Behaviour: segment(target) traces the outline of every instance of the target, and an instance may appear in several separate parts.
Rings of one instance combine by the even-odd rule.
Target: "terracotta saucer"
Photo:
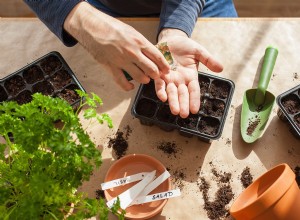
[[[115,162],[109,169],[104,180],[105,182],[135,174],[142,172],[150,172],[156,169],[156,177],[163,173],[166,169],[162,163],[156,159],[147,155],[139,154],[131,154],[123,157]],[[128,207],[125,211],[126,211],[125,217],[131,219],[147,219],[152,217],[160,213],[165,205],[167,201],[167,199],[161,200]],[[105,197],[108,201],[130,188],[138,182],[134,182],[126,185],[120,186],[110,189],[104,191]],[[161,184],[149,194],[162,192],[166,191],[171,190],[171,181],[169,177],[168,179]]]

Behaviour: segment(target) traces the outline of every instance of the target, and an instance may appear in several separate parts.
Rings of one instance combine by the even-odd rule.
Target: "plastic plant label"
[[[118,196],[112,199],[106,203],[109,208],[110,208],[114,205],[117,200],[118,197],[120,201],[120,206],[122,209],[126,209],[130,204],[144,189],[155,177],[155,175],[156,171],[154,170],[146,175],[141,181],[122,193]]]
[[[141,204],[156,201],[160,200],[167,199],[175,197],[181,196],[181,194],[180,189],[174,189],[176,190],[172,190],[159,193],[153,194],[146,196],[139,197],[135,200],[135,204]]]
[[[170,174],[166,169],[165,172],[164,172],[158,177],[146,186],[144,190],[139,194],[138,198],[143,197],[145,197],[147,195],[156,188],[167,179],[170,177]],[[136,200],[135,200],[130,204],[132,205],[136,204]]]
[[[101,185],[102,190],[106,190],[109,189],[123,185],[134,182],[141,180],[148,174],[150,173],[148,172],[143,172],[136,174],[132,175],[117,179],[103,183]]]

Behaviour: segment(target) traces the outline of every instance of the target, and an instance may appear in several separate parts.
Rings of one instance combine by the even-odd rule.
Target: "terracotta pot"
[[[107,173],[105,178],[105,182],[115,179],[120,178],[134,174],[142,172],[148,172],[156,170],[156,175],[158,176],[163,173],[166,169],[164,165],[159,161],[151,156],[140,154],[132,154],[123,157],[115,162],[109,169]],[[167,202],[167,198],[163,200],[161,200],[128,207],[125,211],[126,211],[125,218],[128,219],[143,220],[148,219],[160,213]],[[125,185],[106,190],[104,192],[105,196],[108,201],[117,196],[131,187],[137,183],[131,183],[126,185]],[[166,191],[171,190],[171,182],[170,178],[167,179],[149,194],[157,193]]]
[[[287,164],[280,164],[267,172],[261,176],[243,191],[230,208],[230,214],[237,220],[295,220],[300,218],[300,191],[297,183],[295,179],[295,174]]]

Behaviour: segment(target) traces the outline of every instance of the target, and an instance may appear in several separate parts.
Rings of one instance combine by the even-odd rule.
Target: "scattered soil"
[[[248,167],[246,167],[241,174],[241,175],[240,179],[244,188],[247,188],[251,183],[252,185],[253,179],[253,177],[251,173],[250,172],[250,168]]]
[[[28,84],[32,84],[36,82],[44,79],[43,73],[39,66],[35,65],[28,68],[29,69],[24,70],[23,76],[25,80]]]
[[[294,119],[295,122],[299,129],[300,129],[300,114],[299,114],[295,116]]]
[[[33,93],[37,93],[38,92],[43,94],[44,95],[52,95],[54,91],[54,89],[51,84],[47,81],[43,81],[38,83],[34,85],[33,84],[32,91],[33,89]]]
[[[198,127],[199,131],[202,133],[204,133],[210,135],[216,135],[219,129],[220,125],[220,124],[219,120],[214,118],[208,117],[202,117],[200,121]]]
[[[136,113],[140,115],[145,116],[149,118],[153,117],[156,111],[157,105],[154,101],[147,99],[141,99],[137,104],[136,109]]]
[[[96,196],[96,200],[97,198],[99,201],[100,198],[105,199],[104,190],[98,189],[95,191]]]
[[[214,168],[211,170],[214,176],[217,177],[218,181],[218,183],[229,183],[231,179],[232,174],[230,173],[225,172],[221,173],[220,173],[215,169],[217,168]]]
[[[6,81],[4,85],[6,89],[9,94],[15,95],[24,89],[25,89],[25,82],[21,76],[17,75],[14,76]]]
[[[168,123],[174,123],[174,122],[176,118],[176,116],[172,114],[170,109],[169,105],[162,105],[159,109],[157,113],[157,119],[160,121]]]
[[[123,132],[119,130],[116,133],[114,137],[110,138],[108,145],[108,147],[113,149],[114,154],[116,155],[117,159],[119,159],[124,156],[125,156],[128,148],[128,138],[132,130],[128,124],[125,128],[125,132]]]
[[[46,72],[45,73],[49,75],[55,71],[61,68],[62,64],[59,59],[58,57],[54,56],[50,56],[41,61],[41,65],[42,69]]]
[[[186,177],[186,173],[185,175],[186,168],[181,169],[177,169],[174,171],[173,171],[169,168],[166,169],[170,172],[171,172],[171,178],[172,184],[181,190],[184,188],[184,180]]]
[[[204,209],[206,210],[208,218],[214,220],[224,218],[230,216],[229,211],[227,207],[226,207],[230,202],[233,199],[234,195],[231,187],[230,184],[224,184],[218,188],[217,192],[215,194],[215,198],[212,202],[208,193],[210,188],[210,186],[208,182],[207,182],[205,178],[201,177],[200,180],[201,181],[200,188],[204,201]]]
[[[297,95],[293,94],[291,94],[287,96],[282,99],[282,104],[287,112],[290,114],[295,114],[299,112],[300,112],[300,100]]]
[[[225,103],[223,101],[215,99],[207,99],[203,107],[203,112],[208,115],[216,117],[221,117],[223,115],[225,107]]]
[[[24,90],[26,91],[23,91],[19,94],[18,95],[14,100],[19,104],[21,105],[22,104],[28,103],[32,101],[32,95],[30,91],[28,90]]]
[[[199,115],[191,114],[190,114],[187,119],[186,117],[185,119],[179,117],[177,121],[177,124],[182,127],[191,129],[195,129],[197,125],[199,117]]]
[[[58,98],[59,97],[65,100],[70,104],[72,104],[79,100],[80,98],[80,97],[75,90],[78,89],[79,89],[76,85],[72,85],[63,90],[58,94]]]
[[[299,79],[298,73],[295,72],[293,75],[294,80],[295,79]]]
[[[0,88],[0,102],[6,101],[8,97],[8,96],[3,87],[1,85]]]
[[[256,128],[259,124],[261,120],[260,119],[258,116],[259,115],[257,115],[254,120],[250,120],[247,128],[247,135],[251,136],[255,130]]]
[[[179,151],[181,154],[182,150],[182,149],[177,146],[175,142],[167,142],[163,141],[158,144],[157,149],[160,150],[170,158],[172,156],[174,156],[176,159],[176,155]]]
[[[206,94],[204,93],[207,93],[209,89],[210,81],[210,79],[204,76],[199,76],[200,91],[201,95],[202,96]]]
[[[219,80],[214,80],[211,85],[210,93],[211,93],[213,97],[224,99],[228,97],[230,89],[230,85],[226,82]]]
[[[67,85],[71,82],[72,79],[70,75],[67,71],[63,69],[64,70],[60,70],[53,75],[50,79],[50,80],[52,84],[56,89],[60,89]]]

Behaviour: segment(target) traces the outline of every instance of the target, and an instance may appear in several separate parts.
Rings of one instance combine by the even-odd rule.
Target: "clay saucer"
[[[162,163],[156,159],[147,155],[139,154],[131,154],[123,157],[115,162],[109,169],[104,180],[105,182],[135,174],[142,172],[150,172],[156,169],[156,177],[163,173],[166,169]],[[165,205],[168,199],[161,200],[137,205],[130,206],[126,208],[125,218],[132,219],[148,219],[160,213]],[[106,200],[108,201],[130,188],[138,182],[132,183],[106,190],[104,192]],[[149,194],[159,193],[166,191],[171,190],[171,181],[169,177],[168,179],[161,184]]]

